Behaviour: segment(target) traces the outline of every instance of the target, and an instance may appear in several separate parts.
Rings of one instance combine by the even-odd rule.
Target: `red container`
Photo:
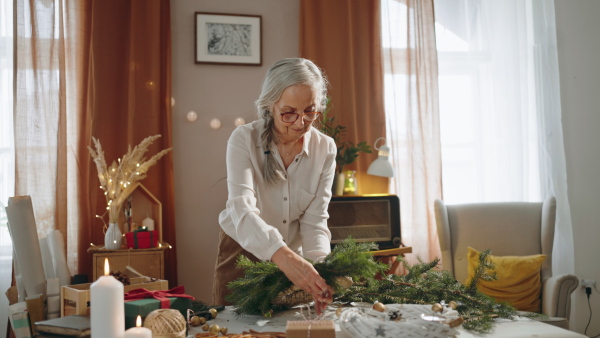
[[[149,248],[153,248],[157,246],[157,231],[142,231],[132,232],[126,233],[127,244],[128,248],[141,249]]]

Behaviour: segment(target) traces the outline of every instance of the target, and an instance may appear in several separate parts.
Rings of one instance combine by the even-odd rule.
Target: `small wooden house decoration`
[[[139,182],[132,183],[131,192],[127,198],[123,206],[124,209],[129,207],[128,202],[129,198],[131,198],[132,223],[137,227],[142,227],[142,222],[147,216],[154,220],[155,229],[158,235],[158,243],[163,243],[162,234],[162,204],[144,185]],[[120,216],[120,220],[119,224],[125,224],[126,222],[124,213],[122,212]],[[135,230],[135,228],[127,230],[130,231]]]

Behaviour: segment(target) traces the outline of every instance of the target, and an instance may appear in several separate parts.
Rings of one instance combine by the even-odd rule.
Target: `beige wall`
[[[561,100],[567,169],[568,193],[572,216],[575,266],[575,274],[581,279],[585,278],[600,281],[600,205],[600,180],[598,176],[600,165],[600,134],[597,130],[600,126],[600,96],[598,92],[600,85],[600,66],[599,62],[600,48],[598,13],[600,15],[600,1],[592,0],[556,0],[555,4],[557,25],[558,52],[560,73]],[[578,287],[573,296],[571,328],[583,334],[590,315],[584,290]],[[594,289],[590,299],[594,316],[588,329],[588,336],[600,335],[600,293]]]
[[[269,65],[282,58],[298,56],[299,0],[172,0],[171,5],[173,48],[173,95],[175,102],[173,109],[173,143],[176,207],[178,271],[179,284],[185,286],[186,292],[207,303],[212,303],[212,279],[218,239],[218,215],[225,205],[227,196],[225,156],[227,140],[234,128],[234,118],[241,117],[248,122],[257,119],[254,103],[258,96],[262,80]],[[194,63],[194,15],[196,11],[239,14],[262,15],[262,66],[207,65]],[[212,118],[220,118],[222,125],[218,130],[211,129],[209,123]],[[198,121],[191,123],[186,120],[186,113],[194,110],[198,115]]]

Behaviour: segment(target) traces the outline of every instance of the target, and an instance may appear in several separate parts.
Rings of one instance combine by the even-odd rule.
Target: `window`
[[[497,201],[541,201],[539,169],[536,107],[531,36],[531,11],[526,2],[492,2],[469,0],[435,0],[436,36],[439,74],[440,124],[442,148],[443,187],[444,199],[450,203]]]
[[[12,32],[13,24],[13,17],[12,0],[0,0],[0,290],[6,290],[11,286],[12,270],[12,242],[8,231],[6,214],[4,209],[9,197],[14,196],[14,171],[13,120],[13,36]],[[0,318],[8,318],[8,302],[6,297],[0,297]],[[0,332],[6,332],[7,321],[3,319],[0,323]]]

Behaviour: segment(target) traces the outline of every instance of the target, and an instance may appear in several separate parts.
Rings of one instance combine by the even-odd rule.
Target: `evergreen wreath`
[[[477,290],[477,286],[481,280],[489,281],[497,279],[494,266],[489,257],[491,253],[488,249],[480,253],[478,266],[473,277],[466,285],[458,282],[450,272],[436,269],[439,259],[428,262],[420,261],[412,265],[399,257],[408,272],[406,275],[385,275],[388,266],[375,260],[368,251],[376,250],[378,245],[368,242],[359,244],[350,238],[336,246],[323,262],[315,263],[314,267],[325,281],[335,289],[334,302],[343,304],[353,302],[413,304],[435,304],[443,301],[447,304],[451,301],[457,302],[457,310],[464,320],[463,326],[466,330],[481,333],[491,332],[494,318],[504,318],[511,319],[519,314],[515,308],[505,303],[501,303]],[[262,314],[269,317],[271,313],[287,309],[296,304],[292,302],[288,306],[273,301],[293,289],[293,285],[284,274],[274,263],[261,261],[254,263],[244,256],[239,256],[237,266],[245,271],[244,277],[229,283],[228,288],[233,292],[225,298],[233,304],[238,315],[251,314]],[[351,286],[344,285],[344,277],[351,277],[353,282]],[[536,318],[545,317],[541,314],[527,314],[526,316]]]

